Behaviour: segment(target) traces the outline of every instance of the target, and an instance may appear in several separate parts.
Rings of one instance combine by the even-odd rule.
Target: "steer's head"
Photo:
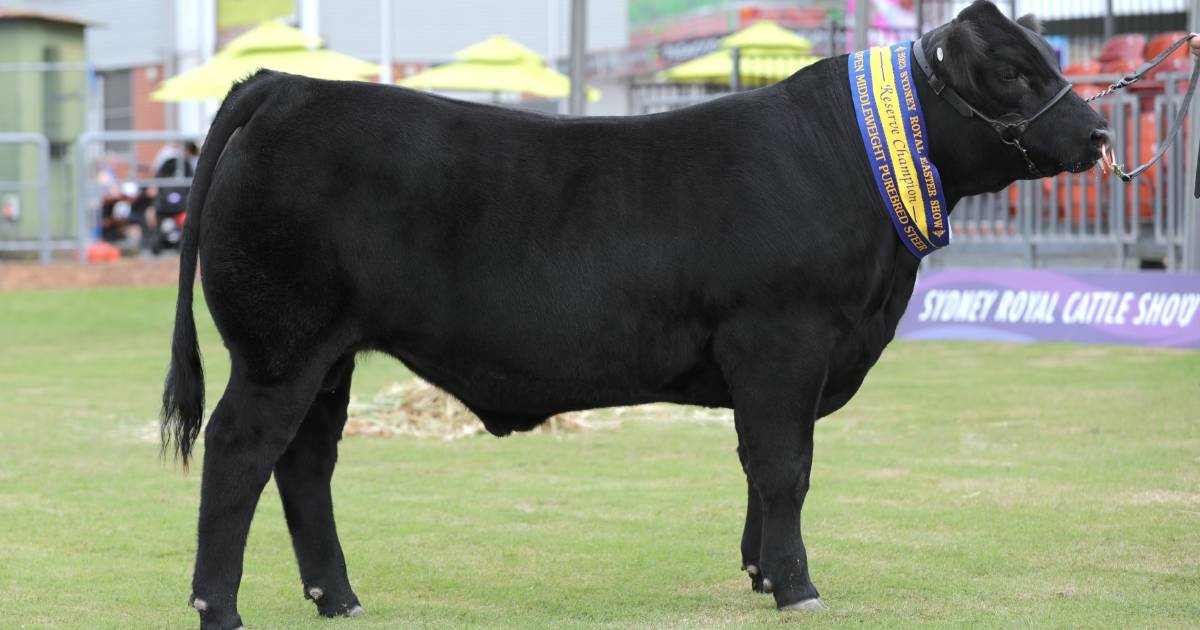
[[[1068,92],[1049,109],[1043,110],[1067,84],[1050,46],[1041,35],[1037,19],[1030,15],[1015,22],[1003,15],[991,2],[977,0],[950,23],[926,34],[922,43],[933,70],[970,105],[989,118],[1004,122],[1033,119],[1017,140],[1028,156],[1028,162],[1015,145],[1008,143],[980,117],[959,118],[962,133],[949,135],[948,142],[962,144],[953,153],[960,156],[969,153],[980,156],[990,173],[980,173],[981,169],[972,168],[973,173],[986,175],[988,187],[1000,187],[1016,179],[1030,179],[1062,173],[1087,171],[1098,162],[1109,139],[1107,122],[1074,92]],[[938,110],[940,116],[954,116],[954,109],[943,98]]]

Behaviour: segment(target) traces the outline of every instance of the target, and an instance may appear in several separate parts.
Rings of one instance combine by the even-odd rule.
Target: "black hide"
[[[382,350],[464,401],[496,436],[529,429],[558,411],[659,401],[732,408],[749,491],[743,559],[756,589],[772,591],[780,608],[815,606],[798,517],[809,485],[814,421],[846,404],[891,338],[912,292],[918,265],[893,230],[862,151],[843,56],[822,61],[777,84],[671,113],[625,118],[558,118],[460,102],[388,86],[322,81],[264,71],[234,88],[215,120],[199,164],[184,243],[172,366],[164,398],[164,434],[187,456],[201,424],[203,386],[191,310],[197,253],[207,302],[232,359],[232,377],[207,427],[193,602],[206,628],[236,627],[242,552],[257,496],[275,472],[308,596],[325,615],[358,614],[333,521],[329,488],[356,352]],[[926,36],[927,47],[954,50],[943,66],[964,98],[994,114],[1034,111],[1062,83],[1026,31],[983,2],[966,10],[953,25]],[[913,70],[928,122],[932,158],[942,172],[950,206],[964,195],[997,189],[1025,175],[1026,163],[981,121],[961,117]],[[1104,122],[1071,94],[1031,128],[1030,154],[1047,173],[1099,159],[1092,132]],[[1005,66],[1003,81],[979,64]]]

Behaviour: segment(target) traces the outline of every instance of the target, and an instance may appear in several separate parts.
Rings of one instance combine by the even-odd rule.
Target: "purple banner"
[[[1020,342],[1052,341],[1190,348],[1200,348],[1200,274],[1155,272],[1059,272],[1035,270],[958,269],[933,271],[922,274],[897,332],[899,338]]]

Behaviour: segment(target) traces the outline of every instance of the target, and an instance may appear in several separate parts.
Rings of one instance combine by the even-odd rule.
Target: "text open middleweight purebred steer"
[[[183,250],[171,365],[164,396],[164,435],[187,461],[204,413],[203,382],[192,312],[192,285],[199,256],[204,294],[232,361],[231,378],[206,428],[193,600],[204,628],[238,628],[237,596],[247,533],[261,490],[274,472],[306,592],[324,616],[360,614],[334,524],[330,486],[357,351],[381,350],[461,399],[496,436],[530,429],[557,412],[658,401],[732,408],[749,493],[741,553],[754,589],[772,592],[780,609],[819,608],[801,537],[800,514],[809,485],[814,422],[848,402],[891,338],[913,290],[918,260],[895,230],[864,152],[845,56],[820,61],[778,84],[669,113],[625,118],[559,118],[453,101],[386,85],[321,81],[263,71],[231,90],[212,126],[195,177]],[[1106,123],[1075,94],[1060,94],[1065,83],[1033,21],[1011,22],[988,2],[978,2],[921,40],[930,67],[911,71],[925,118],[929,156],[940,171],[947,209],[963,196],[1001,189],[1012,181],[1093,167],[1107,138]],[[980,117],[1030,119],[1057,95],[1061,97],[1015,139]],[[955,94],[979,112],[967,113],[946,95]]]

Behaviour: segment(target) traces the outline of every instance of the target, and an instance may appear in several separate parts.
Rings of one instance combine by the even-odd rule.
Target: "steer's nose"
[[[1112,136],[1108,128],[1105,126],[1093,130],[1091,134],[1091,140],[1094,146],[1098,147],[1102,147],[1110,145],[1112,140]]]

